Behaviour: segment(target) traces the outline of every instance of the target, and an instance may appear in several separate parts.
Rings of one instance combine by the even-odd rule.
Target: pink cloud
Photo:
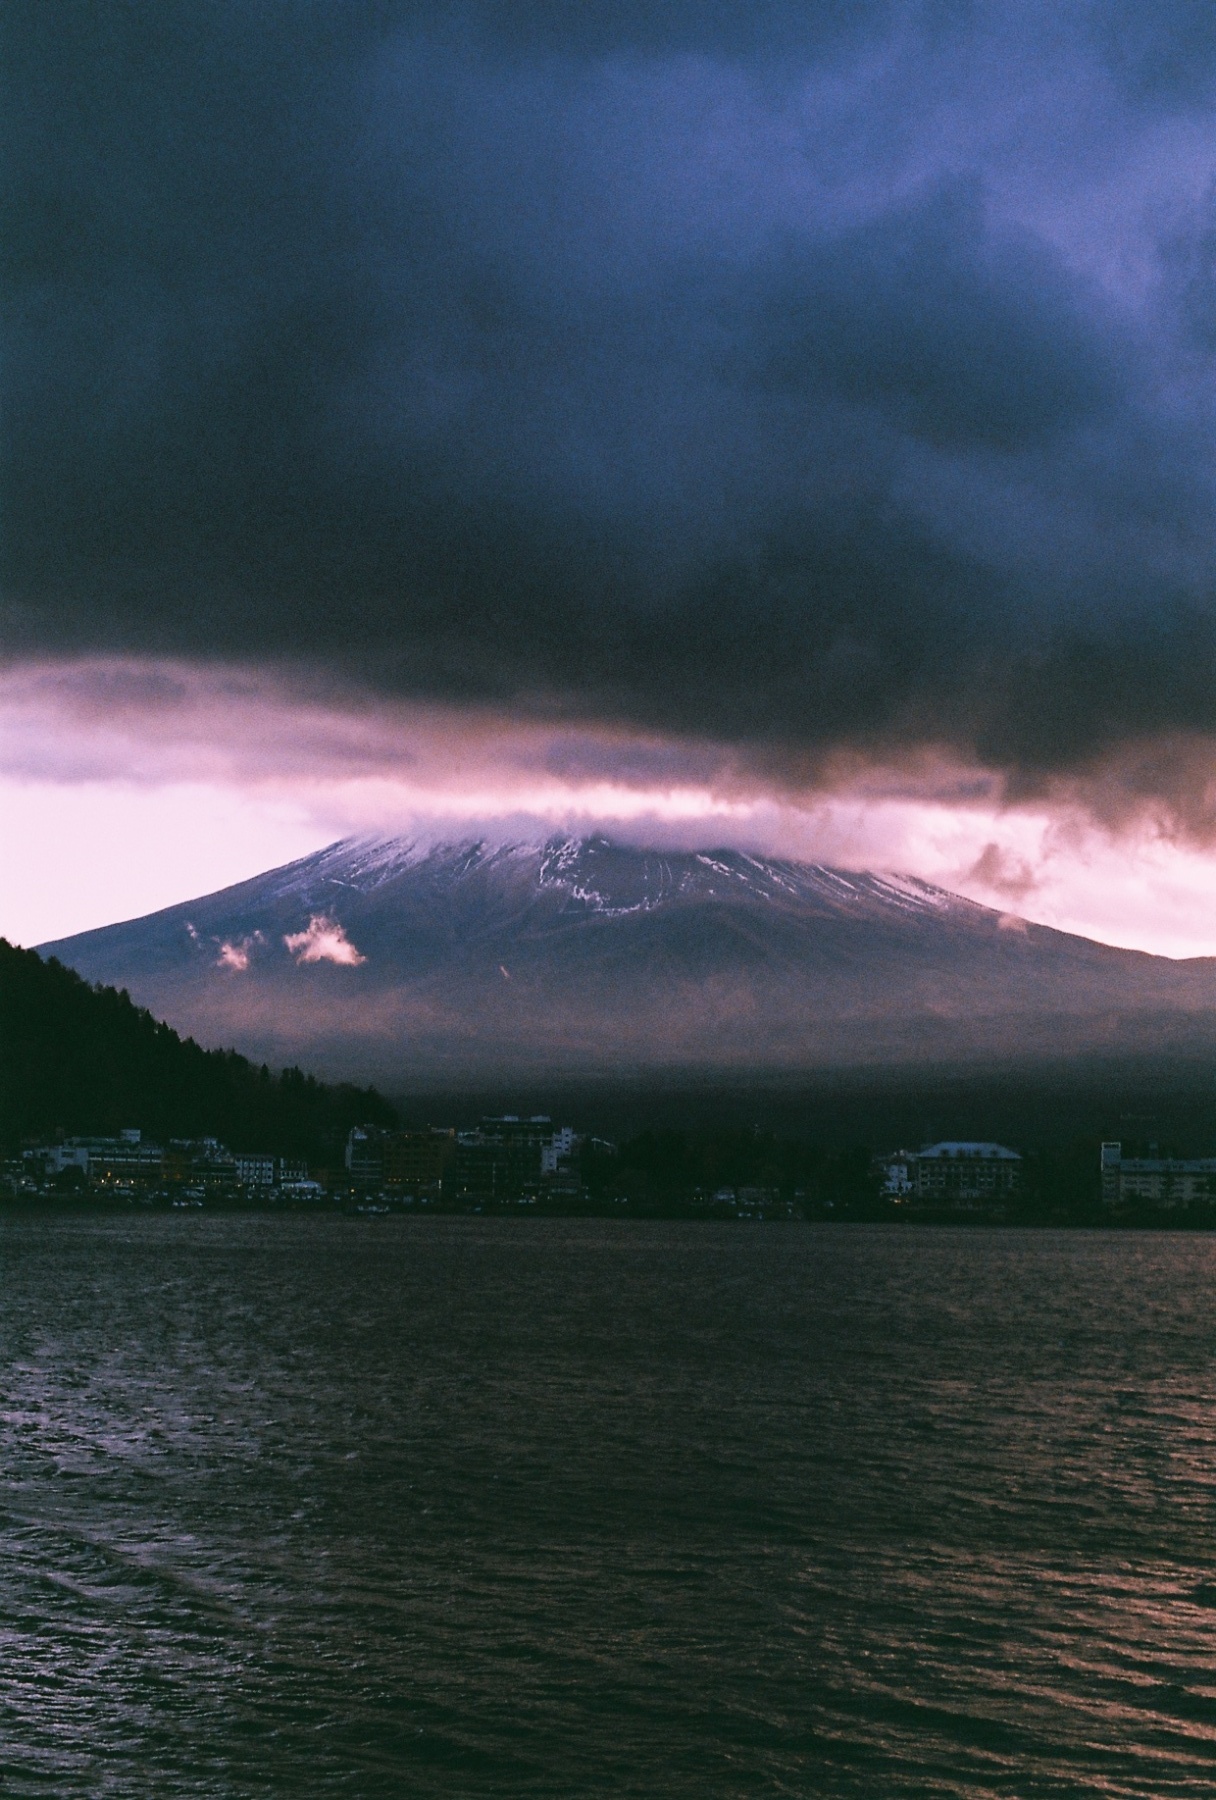
[[[1002,848],[994,841],[988,841],[965,878],[972,883],[1006,897],[1015,903],[1023,902],[1039,883],[1036,873],[1025,857],[1017,856]]]
[[[252,951],[255,945],[264,942],[262,933],[258,931],[235,942],[215,940],[218,946],[217,966],[231,969],[241,973],[248,969]]]
[[[359,966],[367,960],[349,940],[340,924],[324,915],[313,915],[306,930],[300,933],[284,935],[284,943],[298,964],[318,963],[324,961],[347,966]]]
[[[0,933],[31,944],[137,916],[241,881],[349,835],[386,830],[433,842],[602,832],[631,843],[696,850],[722,845],[842,867],[913,874],[1033,922],[1171,955],[1211,954],[1216,947],[1216,742],[1177,741],[1113,755],[1092,777],[1013,791],[998,770],[967,767],[929,750],[889,767],[854,753],[791,768],[787,755],[568,720],[512,719],[491,711],[373,700],[277,672],[122,658],[0,663],[0,841],[22,845],[22,854],[0,859]],[[322,915],[284,941],[297,961],[356,967],[365,959],[334,921]],[[244,941],[199,943],[230,978],[255,965],[256,951]],[[1179,798],[1173,812],[1158,799],[1166,788]]]

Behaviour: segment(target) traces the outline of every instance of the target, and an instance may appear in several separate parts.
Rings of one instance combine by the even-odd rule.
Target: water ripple
[[[230,1219],[10,1220],[0,1223],[0,1786],[5,1794],[80,1796],[586,1796],[1029,1797],[1209,1795],[1216,1786],[1216,1244],[1203,1237],[451,1220]]]

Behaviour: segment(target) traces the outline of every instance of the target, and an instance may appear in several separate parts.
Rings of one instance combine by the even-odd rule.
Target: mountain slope
[[[1216,959],[1178,962],[1103,945],[1011,918],[914,879],[858,874],[722,850],[698,854],[637,851],[596,838],[494,847],[480,842],[433,848],[398,839],[349,840],[218,894],[45,947],[93,980],[114,982],[204,1042],[238,1042],[248,1053],[278,1061],[305,1057],[326,1071],[403,1087],[523,1074],[629,1072],[650,1068],[781,1070],[852,1064],[1056,1055],[1087,1050],[1194,1048],[1216,1045]]]

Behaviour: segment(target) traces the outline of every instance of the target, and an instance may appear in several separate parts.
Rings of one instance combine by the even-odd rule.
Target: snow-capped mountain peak
[[[90,978],[115,983],[203,1042],[231,1043],[271,1061],[301,1060],[332,1074],[370,1077],[393,1087],[521,1069],[572,1074],[653,1067],[784,1069],[931,1056],[943,1061],[1103,1045],[1137,1032],[1185,1029],[1216,1038],[1216,973],[1211,963],[1177,964],[1027,925],[1010,932],[1007,917],[908,875],[852,871],[710,846],[694,851],[630,847],[599,837],[553,836],[542,842],[471,839],[443,844],[392,835],[353,837],[253,880],[151,916],[46,947]]]

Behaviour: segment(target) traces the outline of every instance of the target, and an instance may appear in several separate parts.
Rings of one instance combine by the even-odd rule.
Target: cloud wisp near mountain
[[[728,1076],[920,1064],[1031,1063],[1073,1054],[1187,1051],[1216,1046],[1216,959],[1167,960],[1036,926],[913,879],[857,873],[724,851],[678,853],[632,849],[598,838],[495,845],[481,841],[434,847],[395,837],[349,840],[215,895],[42,947],[91,979],[115,984],[205,1044],[227,1044],[276,1063],[304,1059],[328,1075],[374,1080],[396,1092],[466,1082],[638,1075],[647,1071]]]

